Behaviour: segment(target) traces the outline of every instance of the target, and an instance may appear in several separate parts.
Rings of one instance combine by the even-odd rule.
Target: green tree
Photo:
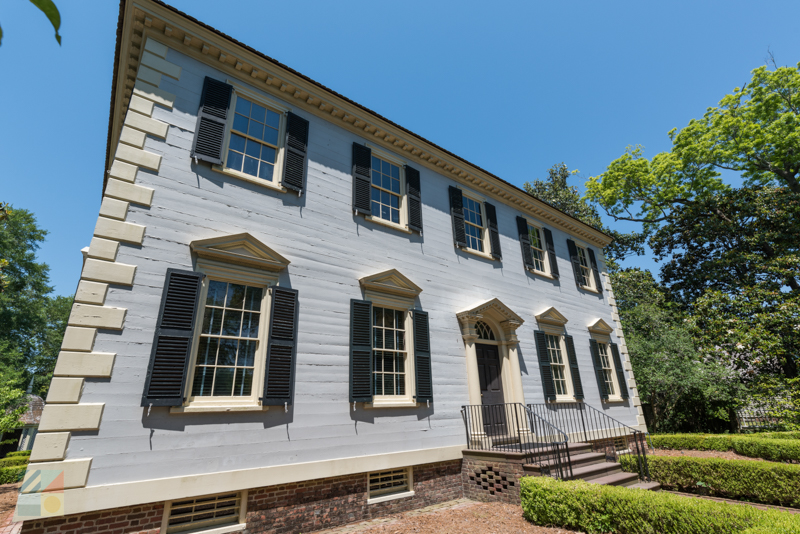
[[[596,207],[581,197],[577,187],[568,185],[568,179],[573,175],[577,174],[577,170],[570,171],[565,163],[561,163],[552,166],[548,171],[548,178],[544,180],[538,180],[523,183],[525,191],[568,215],[577,219],[586,224],[611,236],[615,240],[605,249],[606,259],[610,270],[616,270],[618,261],[633,253],[638,255],[644,252],[643,248],[644,236],[638,233],[624,234],[606,227],[602,222],[601,217]]]
[[[587,198],[598,203],[615,219],[643,222],[648,233],[672,217],[675,209],[704,202],[714,195],[730,189],[721,178],[721,172],[727,170],[741,173],[748,187],[757,186],[785,187],[789,191],[800,194],[800,116],[800,73],[797,67],[783,67],[772,70],[760,66],[752,72],[751,81],[722,98],[717,107],[709,108],[702,119],[692,121],[680,131],[674,129],[668,133],[672,141],[672,151],[656,154],[650,161],[644,157],[642,146],[629,147],[621,157],[611,162],[603,174],[590,178],[587,184]],[[719,215],[715,206],[707,205],[710,215]]]
[[[61,37],[59,32],[61,21],[60,13],[52,0],[29,0],[32,4],[44,13],[52,25],[55,31],[55,38],[59,45],[61,45]],[[2,43],[3,33],[2,28],[0,28],[0,44]]]
[[[48,232],[38,227],[34,215],[24,209],[6,209],[7,217],[0,221],[0,258],[8,263],[3,269],[5,283],[0,294],[0,367],[7,376],[24,384],[35,376],[36,393],[44,395],[49,384],[48,376],[52,373],[71,305],[72,297],[51,297],[52,288],[49,281],[49,266],[36,260],[36,252]]]

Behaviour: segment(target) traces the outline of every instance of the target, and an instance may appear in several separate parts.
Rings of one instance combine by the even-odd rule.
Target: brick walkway
[[[467,499],[458,499],[403,513],[400,517],[396,516],[376,519],[352,524],[321,531],[318,531],[314,534],[346,534],[355,533],[380,525],[395,523],[404,517],[411,517],[435,512],[444,510],[464,508],[481,504],[477,502]],[[5,534],[5,532],[0,532],[0,534]]]

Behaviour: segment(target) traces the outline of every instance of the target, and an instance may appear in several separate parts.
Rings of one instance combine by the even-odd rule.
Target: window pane
[[[383,324],[383,308],[375,307],[373,307],[373,325],[376,326],[382,326]]]
[[[391,177],[395,179],[399,180],[399,167],[394,165],[392,165],[391,168]]]
[[[254,366],[255,358],[255,354],[257,342],[255,341],[240,341],[237,362],[237,366],[244,367],[250,367]]]
[[[398,380],[397,389],[397,395],[405,395],[405,375],[403,374],[400,374],[396,375]]]
[[[216,308],[207,308],[205,309],[202,333],[209,334],[219,335],[221,327],[222,321],[223,310]]]
[[[383,313],[384,323],[384,327],[389,328],[394,328],[395,324],[394,318],[394,314],[392,310],[384,309],[384,315]]]
[[[379,349],[384,348],[383,343],[383,330],[379,328],[373,328],[373,349]]]
[[[393,377],[395,375],[387,373],[383,375],[384,377],[384,395],[394,395],[395,393]]]
[[[395,209],[399,209],[399,197],[394,195],[390,195],[390,206]]]
[[[280,115],[272,110],[267,110],[266,124],[276,129],[279,127],[280,119]]]
[[[381,203],[389,206],[391,194],[385,191],[381,191]]]
[[[398,350],[405,350],[405,336],[403,331],[397,331],[396,334],[396,346]]]
[[[245,300],[244,303],[244,309],[249,310],[253,310],[257,311],[260,310],[263,292],[262,288],[257,288],[247,287]]]
[[[405,363],[405,359],[402,354],[397,354],[396,361],[396,368],[397,372],[404,372],[405,368],[404,363]]]
[[[237,113],[234,117],[233,125],[233,129],[247,134],[247,131],[249,120],[245,117]]]
[[[242,309],[244,302],[244,298],[246,291],[246,286],[239,284],[234,284],[230,284],[227,296],[226,307],[229,308]]]
[[[251,118],[256,120],[262,123],[265,122],[265,118],[266,108],[255,103],[253,103],[250,115]]]
[[[257,176],[257,172],[259,163],[259,160],[252,158],[248,156],[245,159],[244,165],[242,169],[244,173],[254,176]]]
[[[377,202],[372,202],[371,207],[371,215],[374,217],[380,217],[380,204]]]
[[[211,395],[214,369],[213,367],[204,367],[198,366],[195,371],[192,392],[192,396],[207,396]]]
[[[233,394],[235,396],[248,396],[251,394],[251,390],[253,373],[253,369],[247,369],[237,368],[235,375],[235,380]]]
[[[234,366],[236,363],[236,356],[238,341],[230,339],[220,339],[217,363],[218,366]]]
[[[273,181],[274,168],[271,164],[262,162],[259,171],[259,177],[265,180],[269,181]]]
[[[247,133],[253,137],[258,139],[262,139],[264,132],[264,128],[263,124],[255,121],[250,121],[249,128]]]
[[[372,157],[372,169],[378,171],[380,171],[381,168],[380,161],[377,157],[373,156]]]
[[[260,313],[247,313],[247,312],[243,314],[243,319],[241,337],[256,338],[258,337],[259,321]]]
[[[272,128],[268,127],[265,129],[263,139],[264,141],[273,145],[278,145],[278,131]]]
[[[247,139],[246,154],[254,158],[259,158],[261,150],[261,144]]]
[[[209,282],[206,304],[208,306],[223,306],[227,287],[227,283],[213,280]]]
[[[392,179],[391,185],[391,189],[394,193],[399,194],[400,194],[400,183],[398,179]]]
[[[372,200],[376,202],[380,202],[381,191],[379,189],[372,187],[371,192]]]
[[[222,335],[229,336],[239,336],[241,328],[242,312],[235,310],[226,310],[224,315],[223,324]]]
[[[390,216],[390,212],[389,214],[390,209],[387,205],[382,205],[381,208],[381,218],[388,220],[389,220]]]
[[[384,348],[389,349],[395,349],[395,335],[393,330],[388,330],[384,330],[385,343]]]
[[[240,172],[242,168],[243,158],[242,154],[232,151],[228,151],[228,157],[226,163],[228,168],[236,170]]]
[[[229,148],[240,152],[244,152],[244,149],[246,141],[244,137],[234,134],[232,134],[230,139]]]
[[[262,146],[261,155],[261,159],[267,162],[271,163],[275,163],[276,151],[274,148],[267,146]]]
[[[201,337],[200,339],[197,358],[197,365],[214,365],[216,360],[216,356],[218,340],[217,338],[211,338]]]
[[[390,190],[391,188],[391,179],[390,177],[386,175],[382,175],[381,183],[381,187],[385,189]]]
[[[381,161],[382,166],[381,170],[383,174],[388,175],[390,174],[390,165],[389,163],[385,161]]]
[[[234,373],[234,368],[217,368],[213,392],[214,396],[230,396],[232,392]]]
[[[237,97],[236,102],[236,112],[248,117],[250,114],[251,103],[247,100],[241,97]]]

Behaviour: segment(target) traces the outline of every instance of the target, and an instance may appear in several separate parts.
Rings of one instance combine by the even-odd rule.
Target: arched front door
[[[476,347],[476,354],[480,380],[481,400],[483,407],[483,418],[484,430],[487,435],[505,435],[507,432],[505,402],[501,371],[501,361],[498,346],[478,343]]]

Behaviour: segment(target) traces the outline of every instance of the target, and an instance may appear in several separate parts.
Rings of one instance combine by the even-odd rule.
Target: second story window
[[[237,95],[235,99],[235,105],[225,166],[230,169],[272,182],[279,144],[280,114],[259,104]]]
[[[372,182],[371,195],[371,216],[389,221],[396,224],[400,224],[401,184],[400,167],[373,155],[371,171]]]
[[[577,249],[578,257],[580,265],[580,270],[579,275],[581,282],[581,286],[587,287],[591,287],[591,270],[587,256],[586,251],[583,247],[578,246]]]
[[[481,203],[466,196],[463,196],[463,208],[467,246],[469,248],[482,252],[484,251],[483,236],[484,222]]]
[[[539,228],[528,224],[528,229],[534,269],[541,272],[546,272],[544,261],[545,256],[544,245]]]

